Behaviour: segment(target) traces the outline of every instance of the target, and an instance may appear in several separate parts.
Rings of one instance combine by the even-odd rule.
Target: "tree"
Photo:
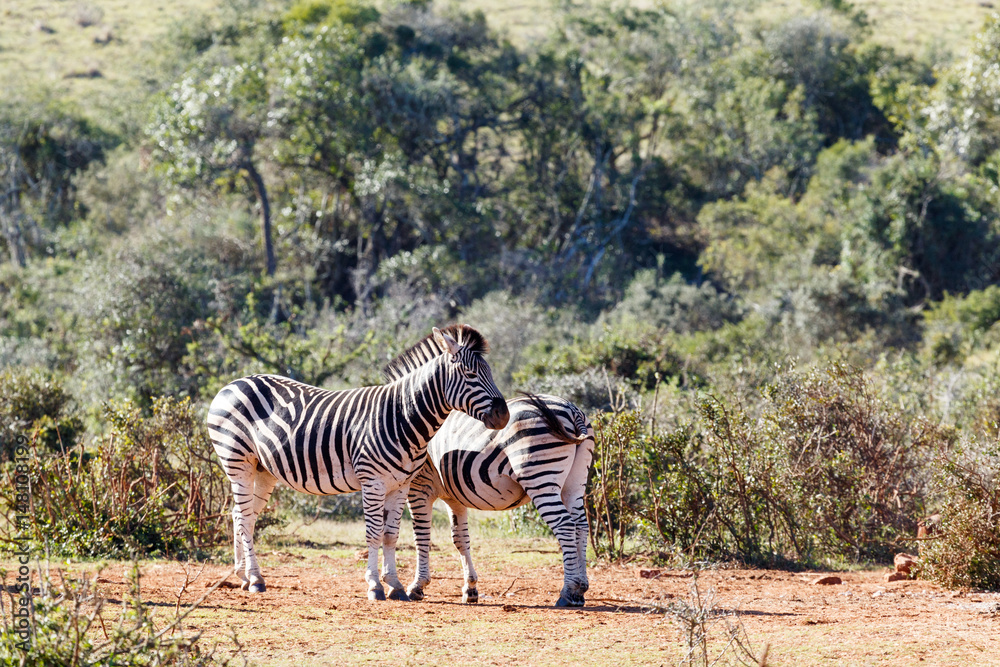
[[[73,177],[93,162],[103,160],[105,152],[113,143],[113,139],[85,120],[58,109],[44,108],[40,113],[37,105],[22,102],[23,106],[12,104],[0,105],[0,235],[7,245],[11,261],[21,267],[26,265],[30,246],[41,241],[44,228],[68,222],[75,212],[76,202]]]
[[[257,147],[267,137],[268,91],[265,71],[254,63],[217,67],[206,75],[198,68],[193,68],[168,92],[156,107],[148,131],[157,158],[162,161],[168,176],[180,185],[200,183],[216,187],[225,185],[235,178],[243,178],[260,208],[261,231],[266,260],[266,275],[273,276],[277,265],[272,237],[271,206],[266,185],[258,167]]]

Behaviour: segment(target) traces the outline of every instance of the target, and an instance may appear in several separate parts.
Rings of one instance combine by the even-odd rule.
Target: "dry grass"
[[[77,103],[87,112],[115,107],[111,102],[142,92],[146,66],[172,23],[219,4],[217,0],[154,0],[150,2],[137,2],[133,0],[96,0],[86,3],[75,3],[55,0],[5,0],[0,6],[0,98],[19,98],[26,90],[43,91],[47,100],[63,100]],[[81,72],[100,72],[100,76],[80,76]]]
[[[7,97],[24,88],[43,88],[50,99],[64,99],[79,103],[86,109],[105,108],[109,97],[120,97],[142,89],[144,66],[174,21],[182,21],[219,6],[223,0],[155,0],[146,3],[129,0],[98,0],[76,3],[59,0],[6,0],[0,7],[0,96]],[[873,38],[911,52],[931,50],[957,52],[965,47],[991,9],[984,0],[853,0],[874,21]],[[464,9],[481,9],[493,24],[507,31],[514,41],[524,43],[544,36],[555,22],[554,0],[516,0],[507,4],[482,0],[463,0],[457,4]],[[815,6],[810,0],[763,0],[759,11],[767,13],[811,11]],[[66,77],[75,73],[100,71],[101,77]],[[649,6],[656,0],[632,0],[634,5]]]
[[[852,0],[854,5],[865,12],[871,21],[873,38],[879,42],[893,46],[907,53],[959,53],[969,45],[972,37],[991,12],[1000,10],[1000,0]],[[486,0],[464,0],[458,3],[461,7],[481,9],[494,25],[506,29],[515,42],[523,43],[544,36],[555,20],[555,3],[551,0],[515,0],[509,3],[499,3]],[[761,0],[758,11],[763,14],[815,12],[818,3],[807,0]],[[655,4],[655,0],[631,0],[630,4],[641,7]]]

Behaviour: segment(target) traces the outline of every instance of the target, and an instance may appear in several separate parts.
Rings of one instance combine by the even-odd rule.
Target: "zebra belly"
[[[445,452],[436,462],[444,492],[443,498],[452,500],[466,507],[482,510],[503,510],[515,508],[528,502],[529,498],[523,488],[507,474],[498,474],[485,452],[458,451]]]
[[[324,447],[317,447],[305,450],[297,449],[292,442],[286,442],[275,452],[271,453],[268,443],[257,441],[256,445],[262,467],[292,489],[315,495],[334,495],[359,491],[362,485],[350,461],[343,461],[332,451],[324,451]]]

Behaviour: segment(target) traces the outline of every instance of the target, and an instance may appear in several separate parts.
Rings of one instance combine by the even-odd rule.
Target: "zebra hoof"
[[[248,590],[250,584],[249,581],[244,579],[241,582],[240,588],[245,591]]]
[[[463,592],[463,603],[470,604],[478,604],[479,600],[478,595],[478,590],[474,589]]]
[[[409,602],[411,599],[407,594],[405,590],[401,588],[390,588],[387,598],[391,600],[406,602]]]
[[[260,581],[249,584],[248,589],[249,593],[262,593],[266,592],[266,587],[264,581]]]
[[[368,599],[372,601],[385,601],[386,597],[384,591],[379,589],[368,590]]]
[[[583,600],[563,595],[557,600],[554,606],[557,607],[580,607],[584,606]]]
[[[424,591],[420,588],[414,587],[410,587],[407,592],[410,600],[413,601],[420,601],[425,599]]]

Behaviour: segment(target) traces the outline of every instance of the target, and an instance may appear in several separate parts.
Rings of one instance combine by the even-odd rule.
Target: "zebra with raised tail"
[[[461,411],[491,430],[505,427],[510,415],[484,356],[489,345],[478,331],[465,325],[453,325],[433,333],[389,364],[386,371],[394,377],[389,384],[331,392],[275,375],[255,375],[233,381],[220,391],[209,408],[208,423],[213,446],[231,483],[235,501],[233,511],[235,568],[246,590],[262,593],[266,588],[252,543],[255,523],[279,480],[295,490],[322,496],[362,491],[369,561],[365,575],[370,600],[386,599],[378,569],[378,547],[383,546],[383,579],[390,589],[390,599],[409,599],[396,573],[395,550],[400,519],[410,481],[427,459],[427,444],[453,410]]]
[[[586,569],[586,552],[589,530],[584,503],[585,488],[594,448],[594,432],[583,412],[571,402],[554,396],[526,395],[507,402],[511,417],[506,429],[489,431],[479,423],[460,414],[451,415],[429,445],[427,462],[411,483],[408,500],[412,516],[418,557],[414,581],[407,590],[411,599],[422,600],[424,587],[430,583],[429,553],[432,505],[437,498],[443,499],[449,508],[454,543],[459,552],[464,573],[463,602],[478,603],[477,575],[472,563],[468,525],[468,508],[484,510],[508,510],[532,501],[560,544],[563,557],[564,581],[556,606],[582,606],[589,584]]]

